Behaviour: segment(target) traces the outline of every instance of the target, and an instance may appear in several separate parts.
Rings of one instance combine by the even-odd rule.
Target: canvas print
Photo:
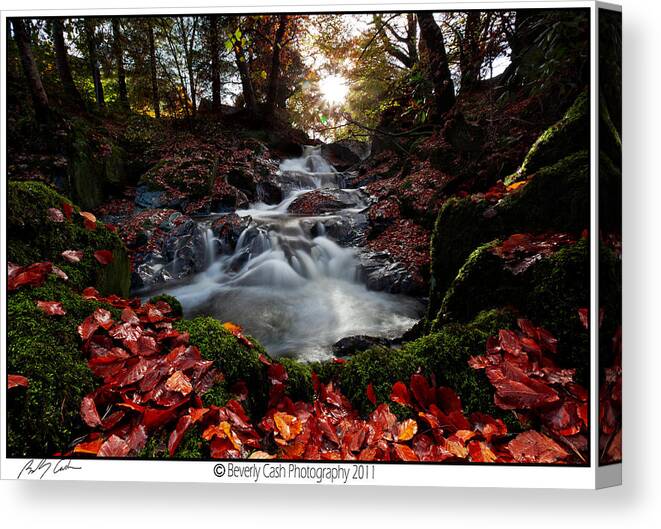
[[[620,97],[613,74],[601,93],[600,232],[590,233],[591,109],[589,8],[346,13],[182,14],[9,17],[6,30],[7,185],[2,207],[6,221],[6,456],[12,458],[183,460],[370,461],[392,464],[533,465],[591,466],[591,428],[600,428],[599,457],[604,463],[619,460],[621,432],[620,349]],[[600,425],[590,422],[590,246],[599,236],[600,348]],[[618,50],[615,19],[602,34]]]

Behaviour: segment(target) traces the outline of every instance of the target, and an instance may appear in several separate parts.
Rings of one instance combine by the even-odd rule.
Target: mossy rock
[[[7,373],[23,375],[29,379],[29,387],[10,390],[7,394],[7,442],[8,454],[13,457],[49,457],[58,452],[65,452],[71,440],[87,432],[88,428],[82,423],[79,414],[81,399],[95,388],[94,378],[81,351],[81,343],[76,327],[99,306],[108,309],[118,318],[119,311],[104,304],[84,299],[60,279],[53,277],[39,288],[24,287],[7,297]],[[66,312],[65,316],[47,316],[35,305],[38,300],[61,302]]]
[[[516,274],[506,268],[505,261],[490,251],[498,241],[481,246],[467,260],[448,290],[436,318],[431,327],[433,332],[452,322],[466,323],[472,321],[482,310],[510,306],[524,317],[549,330],[558,340],[558,360],[563,366],[577,369],[577,379],[586,384],[589,364],[589,336],[581,324],[577,309],[589,306],[589,243],[585,238],[562,248],[552,255],[534,262],[526,271]]]
[[[508,185],[528,177],[543,167],[553,164],[571,153],[588,148],[590,139],[590,101],[588,92],[582,92],[560,120],[547,129],[535,142],[526,156],[519,170],[505,179],[505,184]]]
[[[309,365],[290,358],[283,357],[277,360],[284,366],[288,374],[288,378],[286,382],[286,394],[290,396],[294,401],[301,401],[310,402],[313,396],[312,373],[312,369]]]
[[[472,252],[481,245],[498,238],[505,238],[514,233],[541,233],[547,231],[561,232],[565,231],[578,233],[589,226],[590,174],[588,153],[584,151],[572,155],[551,166],[545,167],[536,173],[527,185],[503,198],[499,203],[492,205],[485,201],[474,201],[469,198],[448,200],[440,212],[431,238],[431,271],[429,304],[427,317],[430,322],[435,319],[449,287]]]
[[[380,347],[375,347],[356,354],[349,359],[341,368],[338,373],[338,381],[341,389],[361,414],[367,415],[376,407],[367,399],[366,392],[367,385],[372,383],[378,402],[385,402],[391,404],[390,397],[393,384],[398,381],[408,382],[412,374],[419,372],[425,375],[430,375],[427,359],[419,355],[413,350],[407,348],[397,349],[391,349]],[[394,405],[392,410],[401,412],[398,405]]]
[[[69,171],[69,190],[73,199],[85,209],[93,209],[105,201],[110,190],[122,188],[128,182],[127,159],[127,152],[107,137],[102,139],[106,144],[102,150],[91,138],[99,134],[89,123],[81,119],[74,119],[72,123],[72,128],[70,140]]]
[[[48,260],[63,270],[69,277],[69,283],[74,287],[80,289],[90,286],[96,287],[102,294],[114,293],[124,297],[128,296],[130,284],[130,265],[126,248],[118,235],[110,231],[102,223],[97,223],[95,231],[84,229],[82,218],[74,211],[71,221],[55,222],[48,219],[48,208],[61,208],[64,203],[72,204],[70,201],[43,183],[27,182],[9,182],[7,186],[8,205],[7,214],[8,239],[7,244],[7,257],[9,261],[22,265]],[[70,264],[60,256],[64,250],[83,250],[84,256],[80,263]],[[110,250],[113,254],[113,261],[105,266],[98,263],[94,257],[96,250]]]
[[[470,255],[447,290],[440,308],[432,325],[432,331],[438,329],[444,322],[458,321],[463,322],[470,321],[481,310],[506,305],[508,299],[513,301],[518,299],[520,286],[512,273],[503,266],[503,260],[492,252],[493,248],[499,244],[501,240],[494,240],[479,247]]]
[[[516,320],[514,313],[506,309],[495,309],[479,313],[472,322],[466,324],[452,323],[440,326],[431,333],[405,345],[403,351],[408,354],[425,360],[428,370],[434,374],[439,385],[450,387],[460,396],[465,413],[482,412],[507,420],[509,426],[517,423],[512,415],[496,408],[493,398],[493,388],[482,370],[475,370],[468,365],[469,357],[484,354],[487,337],[496,335],[500,329],[515,328]]]
[[[485,242],[496,238],[502,231],[500,222],[491,223],[484,217],[490,205],[485,201],[476,202],[468,198],[452,198],[443,205],[436,220],[432,235],[430,248],[431,252],[430,289],[428,318],[431,322],[435,317],[441,305],[445,292],[470,253],[476,248]]]
[[[266,355],[265,349],[254,340],[250,340],[256,345],[251,349],[239,341],[236,337],[223,327],[221,322],[211,317],[199,317],[189,320],[181,320],[174,325],[181,332],[188,332],[190,336],[190,343],[200,349],[202,356],[206,359],[214,361],[216,367],[222,372],[229,387],[236,382],[243,381],[247,384],[249,390],[248,407],[255,411],[260,410],[266,403],[268,388],[265,366],[259,359],[260,354]]]

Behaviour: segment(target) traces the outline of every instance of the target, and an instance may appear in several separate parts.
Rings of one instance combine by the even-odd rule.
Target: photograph
[[[382,466],[541,467],[544,471],[589,472],[622,462],[622,15],[618,9],[510,3],[509,7],[472,8],[470,3],[407,11],[407,6],[354,10],[349,6],[308,9],[137,12],[130,10],[4,13],[4,166],[2,203],[3,261],[4,458],[24,461],[17,476],[67,475],[87,462],[111,460],[119,474],[125,461],[210,462],[217,477],[235,469],[289,473],[289,479],[310,478],[304,465],[266,467],[264,463],[330,463],[312,478],[369,481]]]

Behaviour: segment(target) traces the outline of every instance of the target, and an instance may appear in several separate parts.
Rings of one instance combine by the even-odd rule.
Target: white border
[[[596,237],[592,236],[591,265],[591,419],[591,467],[494,465],[392,464],[364,464],[374,470],[374,478],[369,480],[348,480],[347,484],[411,486],[501,487],[534,488],[565,488],[588,489],[620,483],[621,465],[602,467],[597,477],[598,389],[596,375],[597,312],[596,289]],[[145,15],[149,14],[297,12],[309,12],[415,10],[510,9],[533,8],[589,8],[591,12],[591,109],[593,133],[591,140],[591,210],[590,233],[597,234],[596,168],[598,159],[596,145],[597,44],[596,19],[598,4],[594,1],[570,1],[444,2],[332,4],[323,4],[318,0],[306,5],[289,4],[271,5],[227,5],[219,7],[156,8],[19,10],[1,12],[0,71],[4,73],[6,66],[6,20],[8,16],[80,16],[124,14]],[[254,478],[228,477],[227,471],[222,478],[214,474],[216,462],[75,460],[72,464],[82,469],[56,472],[57,459],[32,462],[32,469],[42,464],[41,469],[29,475],[25,470],[20,479],[119,481],[140,481],[254,483]],[[0,329],[2,336],[0,363],[0,419],[4,420],[6,409],[6,354],[4,348],[6,333],[6,238],[5,231],[6,213],[4,205],[6,194],[6,138],[4,132],[0,140],[0,191],[3,198],[0,240],[0,258],[2,269],[0,276]],[[16,479],[31,459],[6,459],[6,431],[3,423],[0,438],[0,478]],[[288,469],[289,463],[238,461],[221,463],[227,467],[231,464],[241,467],[258,466],[262,469],[260,483],[285,484],[315,484],[318,480],[285,476],[273,479],[263,478],[266,465],[282,465]],[[295,463],[296,467],[313,469],[352,468],[351,462],[329,463]],[[6,122],[6,78],[1,74],[0,97],[0,130],[4,130]],[[616,6],[602,4],[606,9]],[[319,484],[331,484],[325,479]]]

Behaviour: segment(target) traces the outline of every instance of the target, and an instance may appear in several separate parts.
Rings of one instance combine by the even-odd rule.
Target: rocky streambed
[[[151,231],[141,238],[153,239],[153,231],[159,232],[158,240],[151,245],[143,240],[132,241],[142,249],[134,263],[133,286],[135,292],[144,297],[165,293],[177,296],[188,316],[211,315],[223,321],[234,321],[259,340],[272,355],[291,355],[307,360],[327,359],[335,353],[346,354],[354,336],[362,343],[383,344],[402,335],[416,323],[424,311],[424,305],[419,297],[419,286],[405,266],[397,262],[386,252],[371,251],[365,245],[370,226],[367,211],[372,199],[363,189],[346,189],[347,174],[337,171],[322,154],[320,147],[304,147],[303,156],[282,161],[274,178],[269,179],[269,193],[262,192],[259,182],[252,194],[254,201],[235,210],[192,217],[170,209],[146,210],[138,215],[153,216],[150,221]],[[273,186],[276,181],[279,191],[274,193]]]

